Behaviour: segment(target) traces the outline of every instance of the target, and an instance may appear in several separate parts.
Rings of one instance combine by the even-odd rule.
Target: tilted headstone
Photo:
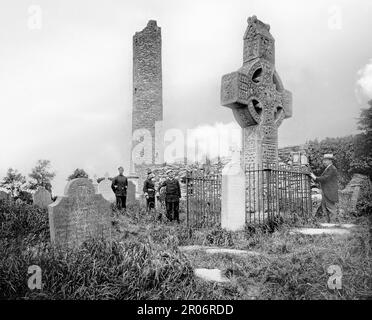
[[[372,190],[370,181],[368,176],[360,174],[353,174],[352,178],[348,184],[344,189],[339,191],[340,210],[345,210],[350,213],[356,212],[356,208],[363,186],[367,188]]]
[[[221,227],[230,231],[235,231],[243,229],[245,225],[245,175],[240,164],[240,152],[234,149],[231,161],[222,169],[221,202]]]
[[[111,202],[114,202],[116,199],[115,194],[111,188],[112,182],[109,178],[109,176],[107,172],[105,175],[105,179],[101,181],[98,185],[98,193],[102,194],[103,197],[107,200]]]
[[[33,204],[38,206],[42,208],[47,208],[49,204],[53,203],[50,192],[43,187],[38,187],[37,191],[33,194]]]
[[[284,119],[292,116],[292,94],[285,89],[275,68],[275,56],[274,39],[270,33],[270,26],[254,17],[248,18],[248,25],[244,35],[243,65],[238,71],[227,74],[222,77],[221,90],[221,104],[232,109],[234,117],[242,129],[242,149],[241,162],[244,171],[247,167],[256,169],[258,165],[262,168],[278,166],[278,128]],[[249,180],[246,173],[246,203],[248,203],[249,192],[255,192],[256,203],[258,203],[260,195],[256,179]],[[253,210],[246,205],[247,214]],[[274,197],[271,201],[277,201]]]
[[[60,245],[70,247],[78,246],[87,239],[92,238],[110,239],[111,235],[111,221],[110,217],[111,207],[110,202],[104,199],[101,194],[95,193],[94,187],[91,181],[86,178],[78,178],[70,181],[65,187],[64,196],[57,198],[56,202],[48,206],[51,241],[56,245]]]

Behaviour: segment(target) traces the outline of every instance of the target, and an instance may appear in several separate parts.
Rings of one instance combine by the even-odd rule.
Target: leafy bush
[[[326,138],[320,141],[316,140],[307,142],[307,152],[309,156],[309,163],[315,174],[320,175],[323,169],[322,160],[323,154],[328,153],[333,153],[335,157],[335,166],[338,168],[340,185],[343,187],[350,181],[352,174],[357,173],[368,175],[372,180],[372,99],[369,103],[369,107],[361,110],[360,117],[358,120],[358,129],[361,130],[361,133],[344,137],[330,138]]]
[[[362,132],[355,136],[355,156],[353,161],[351,164],[351,171],[357,173],[368,175],[372,180],[372,100],[369,100],[369,108],[362,108],[360,116],[358,120],[358,127]]]
[[[12,201],[0,201],[0,239],[6,238],[17,239],[15,238],[37,237],[45,241],[49,236],[48,214],[46,209],[39,208],[38,206],[31,205],[26,203],[18,204]]]
[[[362,185],[361,188],[361,192],[356,206],[358,215],[371,215],[372,211],[372,185],[371,181],[366,180]]]
[[[309,163],[315,175],[320,175],[323,171],[325,169],[322,163],[324,154],[328,153],[332,153],[335,158],[335,165],[338,171],[339,175],[339,181],[342,188],[350,181],[351,177],[351,169],[350,165],[354,157],[354,136],[345,136],[347,137],[327,138],[320,141],[316,140],[307,142],[307,152],[309,156]]]
[[[27,203],[28,204],[32,204],[33,202],[33,198],[31,193],[27,191],[23,190],[22,189],[19,193],[18,197],[15,198],[15,200],[19,199],[23,202]]]
[[[67,180],[69,181],[77,178],[89,178],[87,173],[86,173],[84,169],[76,168],[78,169],[75,169],[73,173],[69,176],[68,176]]]
[[[0,183],[0,186],[8,191],[11,197],[15,197],[19,195],[22,190],[24,190],[26,183],[26,178],[20,173],[16,170],[12,168],[9,168],[6,175]]]

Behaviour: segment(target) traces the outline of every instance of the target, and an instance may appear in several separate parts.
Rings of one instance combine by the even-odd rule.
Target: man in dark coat
[[[161,187],[159,192],[157,192],[157,200],[159,201],[161,209],[165,209],[165,201],[166,187],[164,186],[162,187]],[[161,184],[167,179],[161,178],[159,182],[159,185],[163,185]]]
[[[118,210],[126,209],[126,197],[127,193],[128,183],[127,176],[126,178],[123,174],[124,171],[123,167],[118,167],[119,175],[115,177],[112,181],[112,183],[111,187],[116,197],[116,203]]]
[[[334,159],[332,154],[325,154],[324,156],[323,163],[326,168],[323,172],[321,176],[317,177],[311,172],[311,176],[315,182],[319,182],[321,186],[322,194],[322,199],[321,204],[317,211],[317,214],[322,213],[327,216],[327,221],[330,222],[330,214],[334,216],[336,213],[336,204],[338,201],[338,175],[336,167],[333,164],[333,159]]]
[[[148,213],[152,210],[150,209],[155,209],[155,181],[154,177],[155,178],[154,174],[150,173],[144,183],[143,190],[146,200],[146,212]]]
[[[163,182],[158,188],[158,193],[162,187],[166,187],[165,196],[165,198],[167,217],[170,221],[175,220],[179,223],[179,203],[181,195],[180,185],[179,181],[175,178],[172,170],[167,170],[168,179]]]

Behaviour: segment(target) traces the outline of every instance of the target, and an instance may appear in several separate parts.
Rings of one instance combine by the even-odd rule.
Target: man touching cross
[[[325,154],[323,159],[323,163],[326,168],[323,172],[321,176],[317,177],[312,173],[310,174],[313,180],[320,183],[322,192],[322,199],[321,204],[317,211],[316,215],[320,215],[321,212],[327,216],[327,221],[330,222],[330,215],[336,215],[336,204],[338,201],[338,175],[337,170],[333,163],[334,158],[332,154]]]

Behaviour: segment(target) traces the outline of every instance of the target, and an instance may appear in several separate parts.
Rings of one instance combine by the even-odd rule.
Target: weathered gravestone
[[[248,25],[244,35],[243,65],[238,71],[227,74],[222,77],[221,92],[221,104],[232,109],[235,118],[242,129],[242,151],[241,160],[243,171],[247,168],[254,170],[259,167],[263,169],[276,167],[278,163],[278,128],[284,119],[292,116],[292,94],[285,89],[275,68],[275,54],[274,39],[270,33],[270,26],[257,19],[255,15],[248,19]],[[251,208],[252,203],[260,203],[262,193],[258,184],[258,179],[250,179],[246,173],[246,208],[247,214],[253,213],[255,209]],[[278,202],[276,198],[272,197],[271,202]],[[255,201],[248,201],[248,197],[252,197]]]
[[[134,194],[129,196],[131,199],[132,201],[134,198],[134,201],[139,201],[140,197],[140,195],[139,190],[140,192],[139,183],[139,177],[136,175],[130,175],[126,178],[128,178],[128,189],[130,188],[131,190],[131,195],[132,193]],[[129,185],[130,183],[134,184],[130,186]]]
[[[351,180],[348,184],[344,189],[339,191],[340,210],[345,210],[349,213],[355,213],[357,204],[361,194],[363,187],[367,189],[365,192],[372,191],[371,184],[368,176],[360,174],[354,174]]]
[[[111,209],[110,202],[104,199],[102,195],[95,193],[94,187],[91,181],[86,178],[78,178],[70,181],[65,188],[64,196],[60,197],[52,204],[48,206],[51,241],[55,244],[70,247],[78,246],[84,241],[90,238],[97,238],[110,239],[111,235],[111,224],[110,213]]]
[[[8,193],[2,190],[0,190],[0,200],[8,200],[10,198]]]
[[[231,161],[223,168],[222,173],[221,198],[221,227],[227,230],[234,231],[243,229],[245,225],[245,175],[240,164],[240,152],[237,150],[233,150]]]
[[[38,206],[42,208],[47,208],[49,204],[53,203],[50,192],[43,187],[38,187],[37,191],[33,194],[33,204]]]
[[[104,180],[101,181],[98,185],[98,192],[107,200],[111,202],[114,202],[116,198],[114,193],[111,188],[112,182],[109,178],[108,172],[107,174],[106,172]]]
[[[96,194],[98,191],[98,181],[97,183],[98,178],[96,174],[95,174],[93,178],[93,185],[95,189]]]
[[[127,204],[135,204],[137,202],[136,195],[136,186],[133,181],[128,179],[127,197],[126,202],[127,200]]]

